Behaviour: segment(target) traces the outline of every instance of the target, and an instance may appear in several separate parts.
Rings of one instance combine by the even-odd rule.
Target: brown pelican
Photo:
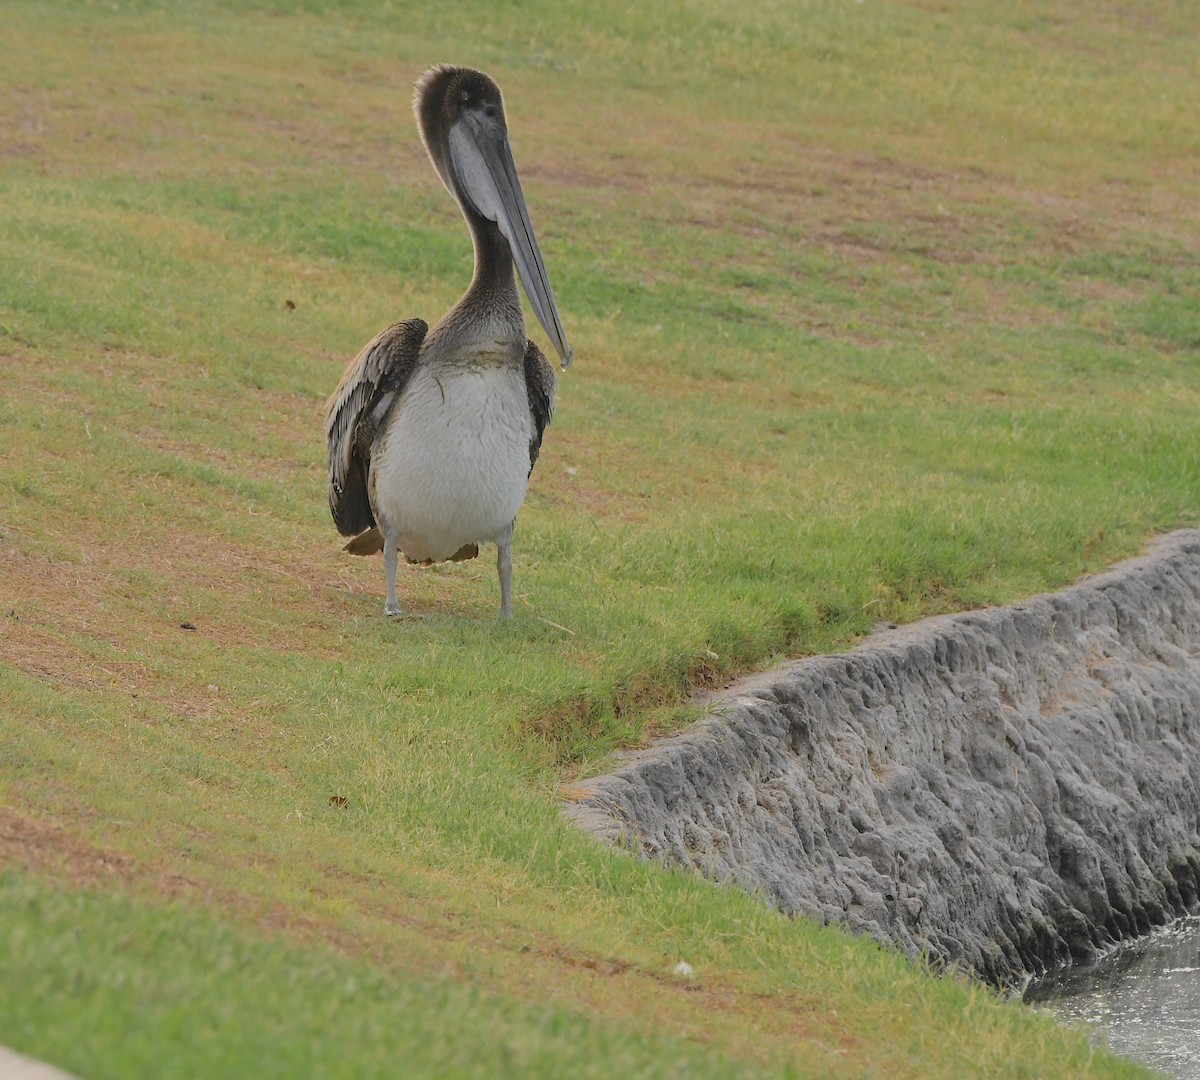
[[[383,550],[387,583],[386,614],[401,614],[395,591],[398,553],[419,564],[474,558],[484,541],[497,544],[502,618],[511,617],[511,548],[514,526],[553,406],[556,378],[552,367],[526,334],[513,263],[532,307],[565,369],[572,359],[510,152],[501,90],[486,73],[441,64],[424,73],[416,84],[414,108],[421,137],[431,162],[465,217],[474,245],[474,274],[468,290],[430,331],[421,318],[397,323],[376,336],[351,362],[327,406],[329,506],[340,534],[355,537],[344,549],[360,556]]]

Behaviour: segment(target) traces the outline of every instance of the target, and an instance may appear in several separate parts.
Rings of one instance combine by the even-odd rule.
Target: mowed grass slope
[[[555,802],[613,751],[687,720],[686,692],[786,656],[844,647],[881,618],[902,620],[1050,589],[1139,548],[1150,533],[1200,519],[1199,81],[1190,6],[982,5],[970,10],[866,4],[646,5],[319,4],[5,4],[0,48],[0,842],[4,949],[0,1041],[90,1075],[662,1075],[1105,1076],[1136,1074],[1048,1021],[952,979],[936,980],[867,942],[777,916],[742,894],[600,850],[559,822]],[[468,236],[422,153],[408,107],[414,77],[443,58],[486,68],[506,91],[514,152],[578,362],[567,375],[516,536],[516,620],[501,626],[492,559],[405,575],[400,600],[422,619],[385,621],[381,564],[343,555],[326,511],[321,409],[350,355],[389,321],[444,312],[469,280]]]

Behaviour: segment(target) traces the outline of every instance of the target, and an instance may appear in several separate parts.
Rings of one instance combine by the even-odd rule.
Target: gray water
[[[1178,1080],[1200,1080],[1200,917],[1191,917],[1140,939],[1119,946],[1094,964],[1075,968],[1036,981],[1024,993],[1025,1002],[1050,1008],[1061,1021],[1089,1029],[1094,1041],[1115,1053],[1137,1060]]]

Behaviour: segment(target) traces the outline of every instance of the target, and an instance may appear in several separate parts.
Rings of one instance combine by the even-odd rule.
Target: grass
[[[3,997],[10,1028],[31,1030],[47,1053],[74,1045],[76,1066],[87,1075],[148,1075],[162,1066],[164,1045],[171,1051],[170,1074],[198,1078],[240,1073],[252,1062],[255,1075],[327,1077],[394,1074],[447,1076],[616,1075],[670,1076],[678,1066],[697,1076],[730,1076],[729,1064],[677,1039],[641,1037],[604,1021],[489,996],[481,987],[445,978],[406,978],[318,946],[303,950],[239,933],[209,917],[183,916],[180,911],[139,910],[126,902],[92,894],[48,897],[18,881],[3,889],[9,962]],[[52,1004],[67,995],[80,1006],[65,1013]],[[115,937],[121,947],[116,957],[110,944]],[[340,1039],[328,1038],[330,1028],[341,1031]]]
[[[928,974],[867,942],[776,915],[740,893],[598,849],[559,822],[556,801],[622,748],[688,721],[687,693],[788,656],[846,647],[879,619],[906,620],[1051,589],[1139,548],[1149,533],[1196,522],[1200,400],[1196,65],[1188,4],[1142,11],[1074,5],[764,4],[751,16],[708,0],[662,6],[333,4],[12,3],[0,48],[0,597],[0,803],[6,977],[0,1041],[91,1076],[256,1074],[427,1075],[675,1075],[887,1076],[1123,1076],[1139,1071],[979,988]],[[567,375],[516,535],[516,620],[498,626],[496,573],[486,560],[406,576],[400,600],[422,620],[384,621],[380,564],[343,557],[325,510],[321,407],[350,355],[387,322],[446,310],[469,275],[466,232],[420,151],[408,108],[411,82],[428,62],[448,58],[485,67],[505,88],[517,161],[578,361]]]

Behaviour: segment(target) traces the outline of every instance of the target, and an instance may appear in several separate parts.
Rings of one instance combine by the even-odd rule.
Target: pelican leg
[[[512,543],[515,521],[506,530],[497,536],[495,540],[497,547],[497,567],[499,576],[501,593],[501,602],[500,619],[512,618],[511,592],[512,574]]]
[[[397,538],[394,533],[385,533],[383,555],[387,586],[387,594],[385,604],[385,614],[389,616],[397,616],[403,613],[396,595],[396,584],[398,560]]]

